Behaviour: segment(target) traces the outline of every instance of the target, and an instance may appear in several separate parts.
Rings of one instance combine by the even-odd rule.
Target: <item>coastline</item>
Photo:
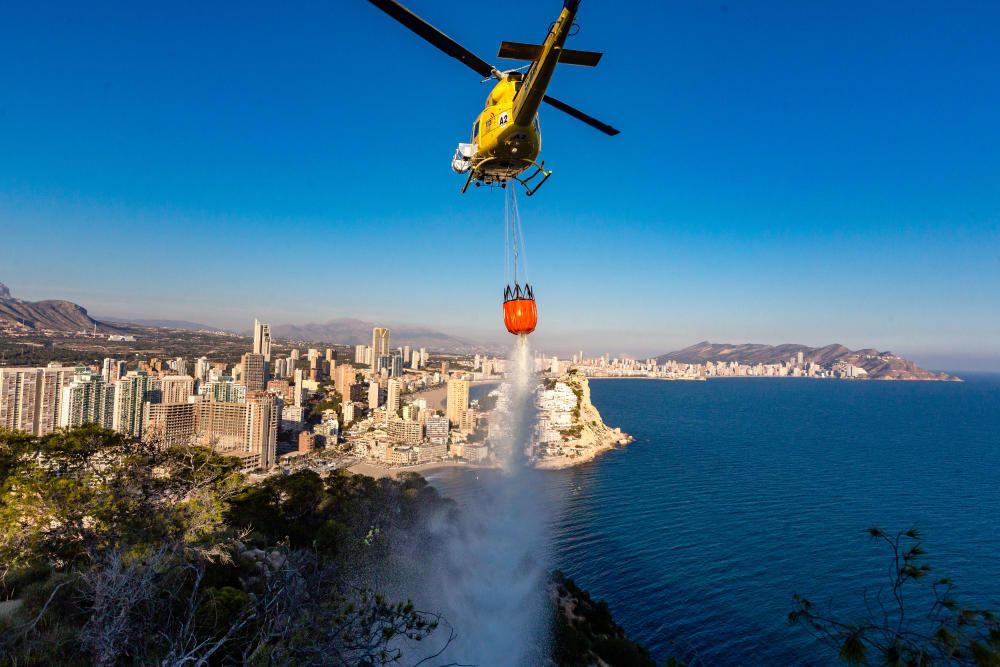
[[[592,462],[604,454],[622,448],[635,440],[622,432],[622,439],[611,444],[591,449],[574,456],[561,456],[547,457],[536,462],[533,467],[538,470],[560,470],[570,468]]]
[[[867,377],[845,378],[797,376],[738,375],[720,375],[708,377],[680,378],[637,376],[588,376],[587,380],[650,380],[672,382],[757,379],[780,380],[844,381],[849,382],[965,382],[961,377],[953,376],[949,378],[927,377]]]
[[[378,479],[386,477],[397,478],[400,474],[411,472],[421,474],[450,469],[487,470],[496,470],[504,467],[498,463],[475,463],[458,460],[446,460],[429,462],[406,466],[391,466],[368,461],[359,461],[345,468],[351,473],[364,475]],[[537,470],[561,470],[592,462],[604,454],[624,447],[636,440],[619,429],[614,432],[616,437],[607,439],[599,445],[592,447],[579,448],[576,455],[551,456],[534,461],[530,467]]]
[[[499,470],[503,467],[498,464],[480,464],[457,460],[424,463],[408,466],[391,466],[370,462],[359,462],[345,468],[349,472],[379,479],[388,477],[394,479],[405,473],[415,473],[423,475],[441,470],[457,469],[476,470]],[[536,470],[550,471],[570,468],[592,462],[604,454],[625,446],[616,442],[615,444],[585,452],[577,456],[566,456],[550,457],[534,462],[530,467]]]
[[[438,461],[406,466],[391,466],[368,462],[359,462],[345,468],[351,473],[364,475],[378,479],[387,477],[396,479],[400,474],[409,472],[421,474],[447,469],[467,469],[474,470],[499,469],[499,465],[480,464],[456,460],[454,461]]]
[[[651,380],[671,382],[677,382],[706,381],[709,379],[718,379],[716,378],[697,377],[683,378],[657,377],[642,376],[587,376],[587,380],[620,380],[624,379],[633,380]]]
[[[573,405],[563,405],[562,410],[569,414],[571,406],[574,412],[570,428],[560,427],[564,438],[574,429],[573,439],[563,439],[555,445],[542,445],[535,443],[537,450],[530,467],[539,470],[560,470],[590,463],[605,453],[628,445],[636,440],[619,428],[612,428],[606,424],[595,406],[591,404],[588,377],[570,372],[559,379],[576,396]],[[499,462],[479,463],[453,459],[434,461],[403,466],[369,460],[356,462],[346,468],[349,472],[377,478],[398,478],[401,474],[410,472],[419,474],[448,469],[468,469],[473,470],[502,469]],[[416,394],[426,399],[435,399],[442,388],[436,388]],[[483,380],[476,383],[482,385],[499,384],[494,380]]]

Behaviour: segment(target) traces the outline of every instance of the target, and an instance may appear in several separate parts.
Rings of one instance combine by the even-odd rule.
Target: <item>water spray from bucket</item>
[[[442,613],[457,634],[443,656],[443,662],[508,667],[545,664],[551,654],[549,627],[552,615],[546,584],[551,563],[549,545],[552,506],[545,489],[543,475],[529,466],[526,452],[534,434],[537,418],[534,398],[537,385],[527,336],[518,336],[508,359],[506,376],[493,418],[498,420],[491,442],[501,470],[479,470],[473,492],[463,499],[457,511],[457,523],[443,521],[438,528],[442,554],[415,575],[422,583],[421,605]]]

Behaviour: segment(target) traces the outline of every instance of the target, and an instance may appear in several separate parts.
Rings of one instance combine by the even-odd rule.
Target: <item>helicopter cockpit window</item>
[[[477,121],[474,125],[473,129],[472,138],[474,140],[478,137],[479,127],[479,122]]]

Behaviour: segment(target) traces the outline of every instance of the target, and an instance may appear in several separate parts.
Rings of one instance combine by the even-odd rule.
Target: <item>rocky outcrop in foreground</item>
[[[560,667],[602,666],[656,667],[656,663],[644,647],[628,638],[623,628],[616,623],[606,603],[592,599],[588,592],[580,588],[560,571],[555,571],[550,578],[550,596],[556,609],[553,655],[554,663]]]

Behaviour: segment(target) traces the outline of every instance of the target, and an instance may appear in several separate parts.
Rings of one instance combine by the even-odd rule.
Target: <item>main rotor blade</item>
[[[489,78],[494,73],[495,68],[400,4],[394,0],[368,0],[374,5],[427,41],[448,55],[462,62],[485,78]]]
[[[548,95],[544,95],[543,101],[563,112],[589,125],[610,136],[615,136],[621,132],[617,129],[559,100]]]

